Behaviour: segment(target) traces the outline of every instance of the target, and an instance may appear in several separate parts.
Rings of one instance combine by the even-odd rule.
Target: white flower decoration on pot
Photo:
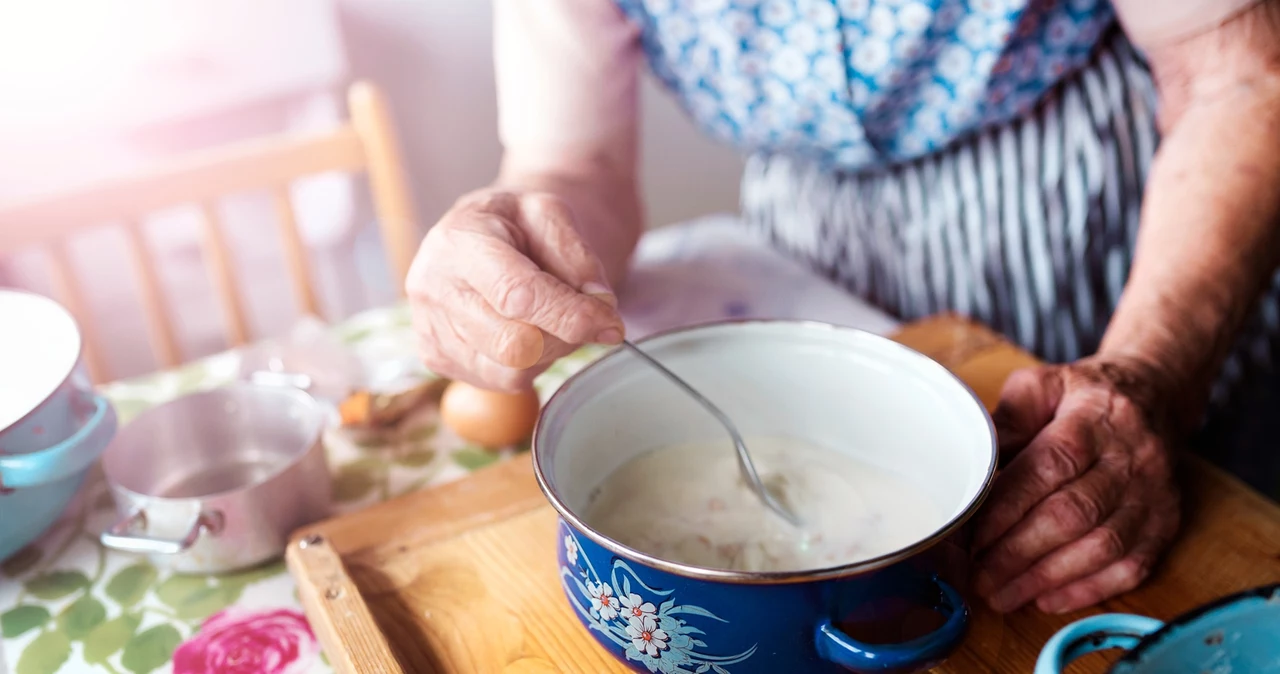
[[[613,589],[606,583],[601,583],[591,586],[590,591],[592,605],[592,609],[598,613],[603,620],[612,620],[619,615],[620,604],[618,598],[613,595]]]
[[[566,553],[566,557],[570,564],[576,566],[578,562],[579,547],[576,540],[571,536],[566,535],[564,538],[564,542]]]
[[[638,594],[632,593],[620,598],[620,602],[623,609],[622,613],[633,618],[653,617],[656,613],[657,609],[653,603],[644,601]]]
[[[608,646],[616,647],[627,660],[639,662],[651,673],[706,672],[730,674],[729,666],[748,660],[756,653],[757,645],[733,654],[707,653],[706,633],[684,617],[703,618],[723,623],[730,622],[699,606],[679,603],[672,590],[665,590],[647,585],[624,559],[613,558],[607,577],[597,573],[590,556],[573,531],[562,524],[568,558],[576,551],[578,561],[572,567],[560,566],[562,583],[571,604],[587,627],[600,635]],[[647,596],[663,598],[659,606],[644,600],[632,587],[642,589]]]
[[[639,618],[633,616],[629,619],[626,631],[631,638],[633,648],[652,657],[658,657],[660,651],[668,648],[668,634],[658,627],[656,620],[651,616],[646,616]]]

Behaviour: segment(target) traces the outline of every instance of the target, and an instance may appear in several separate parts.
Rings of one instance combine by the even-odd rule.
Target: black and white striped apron
[[[769,233],[776,246],[897,317],[909,319],[952,310],[984,322],[1047,361],[1066,362],[1095,352],[1127,278],[1138,228],[1142,193],[1158,142],[1155,86],[1144,61],[1117,29],[1099,47],[1089,65],[1061,83],[1025,118],[963,139],[942,152],[878,172],[847,174],[783,156],[750,157],[741,187],[744,219]],[[1280,495],[1280,423],[1274,361],[1280,354],[1280,279],[1278,275],[1225,365],[1214,391],[1211,414],[1200,443],[1213,458],[1273,496]]]

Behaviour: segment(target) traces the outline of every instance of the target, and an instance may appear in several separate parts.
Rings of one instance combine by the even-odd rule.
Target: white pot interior
[[[964,513],[980,495],[992,474],[996,453],[994,432],[987,412],[969,389],[936,362],[889,340],[868,333],[818,324],[779,321],[715,324],[644,340],[643,348],[721,407],[738,425],[744,436],[783,436],[801,439],[820,447],[853,455],[923,489],[944,516],[939,528]],[[593,491],[611,472],[640,453],[679,443],[724,438],[724,430],[698,404],[634,355],[619,349],[591,365],[563,387],[546,406],[536,435],[536,460],[551,491],[574,515],[581,515]]]
[[[79,359],[81,344],[78,327],[69,312],[56,302],[42,296],[21,291],[0,290],[0,432],[19,421],[43,402],[71,375]]]

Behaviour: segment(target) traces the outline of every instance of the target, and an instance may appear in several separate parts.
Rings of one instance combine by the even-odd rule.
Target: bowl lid
[[[45,401],[73,371],[80,356],[81,340],[79,330],[71,314],[57,302],[37,294],[21,291],[0,289],[0,431],[12,426]]]
[[[1275,630],[1280,621],[1280,583],[1273,583],[1220,597],[1180,615],[1145,636],[1114,663],[1110,674],[1126,674],[1144,671],[1167,671],[1159,668],[1172,662],[1183,663],[1190,652],[1186,644],[1210,646],[1215,662],[1223,658],[1227,667],[1224,671],[1231,671],[1231,665],[1237,665],[1236,671],[1254,672],[1260,669],[1249,665],[1262,661],[1275,662],[1276,653]],[[1225,646],[1208,642],[1206,635],[1231,634],[1231,640]],[[1267,644],[1261,653],[1255,650],[1258,644]]]

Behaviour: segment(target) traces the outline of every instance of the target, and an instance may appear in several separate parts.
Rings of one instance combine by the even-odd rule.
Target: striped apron
[[[741,186],[745,221],[765,231],[777,247],[895,316],[908,320],[943,311],[956,311],[985,323],[1045,360],[1064,363],[1095,352],[1127,278],[1138,228],[1142,193],[1158,142],[1155,86],[1145,62],[1117,29],[1100,42],[1090,64],[1061,82],[1025,119],[983,130],[924,158],[871,172],[845,173],[783,155],[750,157]],[[1200,450],[1266,493],[1280,498],[1280,396],[1274,364],[1280,348],[1280,279],[1277,275],[1227,360],[1214,389],[1208,421],[1196,443]]]

